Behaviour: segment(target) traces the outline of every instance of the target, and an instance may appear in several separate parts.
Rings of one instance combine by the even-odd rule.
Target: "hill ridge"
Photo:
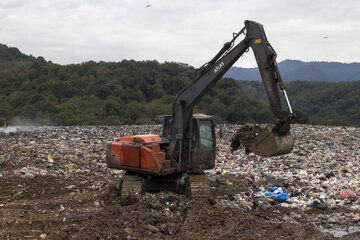
[[[293,60],[287,59],[278,63],[280,71],[285,82],[300,81],[307,81],[330,82],[339,82],[356,81],[360,80],[360,63],[358,62],[346,63],[336,62],[314,61],[306,62],[299,60]],[[261,77],[257,68],[252,68],[232,67],[225,75],[225,77],[229,77],[238,80],[250,80],[261,81]]]

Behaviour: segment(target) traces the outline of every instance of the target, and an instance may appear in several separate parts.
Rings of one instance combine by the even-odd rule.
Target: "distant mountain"
[[[280,71],[285,82],[298,81],[298,80],[303,81],[331,82],[339,82],[356,81],[360,80],[360,63],[349,63],[351,64],[336,62],[305,62],[297,60],[285,60],[279,63]],[[225,77],[230,77],[236,80],[252,80],[261,81],[260,73],[257,68],[250,68],[232,67],[225,75]]]

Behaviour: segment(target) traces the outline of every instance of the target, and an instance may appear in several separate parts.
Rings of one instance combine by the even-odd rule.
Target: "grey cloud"
[[[360,2],[351,0],[345,1],[327,0],[309,1],[261,0],[247,1],[189,0],[177,1],[154,0],[150,1],[80,0],[37,0],[27,1],[1,0],[0,5],[0,27],[1,43],[18,48],[25,53],[44,57],[55,62],[64,64],[82,62],[90,60],[117,61],[124,59],[170,61],[184,62],[197,67],[208,61],[235,32],[242,28],[245,18],[263,23],[270,42],[278,52],[278,61],[287,58],[309,61],[314,60],[337,61],[347,62],[359,61],[360,49],[354,48],[359,37],[360,21],[356,19],[360,12]],[[254,66],[255,62],[252,55],[249,53],[238,61],[237,66]],[[323,38],[325,35],[329,37],[326,43]],[[152,4],[150,8],[144,8],[148,4]]]

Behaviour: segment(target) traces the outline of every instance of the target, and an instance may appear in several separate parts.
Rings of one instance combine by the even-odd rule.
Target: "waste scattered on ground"
[[[238,149],[232,153],[230,147],[232,135],[239,126],[233,125],[219,125],[216,131],[224,136],[217,139],[217,155],[215,169],[206,171],[211,189],[211,200],[201,202],[188,200],[185,196],[170,192],[146,193],[137,205],[123,206],[118,203],[119,198],[118,191],[124,171],[106,168],[105,147],[107,141],[113,141],[121,136],[152,133],[159,134],[162,128],[158,125],[149,126],[123,126],[113,127],[97,126],[75,127],[9,127],[0,129],[0,211],[1,239],[27,238],[32,239],[83,239],[89,237],[103,239],[182,239],[186,238],[201,239],[237,238],[250,239],[272,236],[278,236],[283,239],[332,239],[339,236],[345,239],[360,239],[360,201],[358,197],[360,189],[359,161],[360,157],[360,129],[352,127],[332,127],[301,125],[292,125],[292,133],[295,138],[295,146],[292,152],[283,156],[264,158],[253,154],[245,155],[244,149]]]
[[[356,197],[356,193],[352,190],[350,189],[347,189],[343,190],[339,193],[342,198],[353,199],[357,198]]]
[[[272,191],[270,192],[265,192],[264,194],[267,199],[273,201],[277,200],[280,201],[286,201],[290,199],[290,195],[288,195],[285,188],[281,187],[277,187],[269,186],[271,187],[267,187]]]

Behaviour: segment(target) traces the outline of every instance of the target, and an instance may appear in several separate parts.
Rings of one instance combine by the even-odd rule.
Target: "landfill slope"
[[[253,155],[245,156],[243,149],[230,153],[230,138],[239,126],[233,125],[219,125],[217,131],[222,137],[218,136],[216,164],[215,168],[206,172],[211,189],[211,198],[207,200],[188,200],[185,196],[170,192],[145,193],[139,203],[123,207],[119,202],[119,186],[122,179],[123,171],[105,168],[105,143],[121,136],[152,133],[160,133],[161,126],[152,126],[130,126],[108,127],[98,126],[76,127],[10,127],[0,129],[0,239],[203,239],[341,239],[360,239],[359,224],[360,218],[359,191],[360,129],[352,127],[331,127],[300,125],[293,125],[291,131],[295,138],[295,147],[292,152],[284,156],[264,158]]]

